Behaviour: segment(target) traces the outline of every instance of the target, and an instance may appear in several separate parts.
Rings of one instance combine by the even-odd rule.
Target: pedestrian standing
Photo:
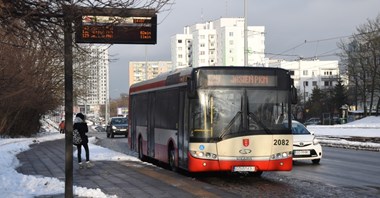
[[[85,117],[82,113],[78,113],[75,118],[74,121],[74,123],[73,130],[77,130],[78,131],[80,135],[82,140],[80,144],[76,144],[77,148],[77,156],[80,169],[81,168],[85,167],[85,166],[89,168],[93,166],[93,165],[90,161],[90,156],[88,144],[88,137],[86,134],[88,131],[88,126],[86,122],[85,121]],[[84,147],[86,155],[86,163],[84,164],[82,163],[81,154],[81,149],[82,145]]]
[[[62,119],[59,125],[59,130],[61,134],[65,133],[65,121],[63,120]]]

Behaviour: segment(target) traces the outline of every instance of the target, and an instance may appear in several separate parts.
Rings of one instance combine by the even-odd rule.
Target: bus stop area
[[[74,157],[73,174],[73,185],[77,187],[83,187],[91,189],[99,189],[104,193],[112,197],[129,197],[133,198],[158,197],[179,197],[183,198],[192,197],[239,197],[238,195],[227,192],[217,187],[207,184],[168,170],[140,162],[130,161],[94,161],[95,167],[80,169]],[[16,155],[21,165],[17,169],[18,172],[26,175],[36,175],[56,178],[64,182],[65,180],[65,139],[60,139],[31,145],[31,149]],[[46,195],[38,197],[65,197],[64,192],[62,194]],[[74,197],[77,197],[74,193]]]

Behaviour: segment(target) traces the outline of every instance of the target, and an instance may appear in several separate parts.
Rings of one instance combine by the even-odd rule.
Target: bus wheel
[[[177,168],[175,164],[175,151],[173,147],[170,147],[169,152],[169,167],[172,171],[176,172],[177,170]]]
[[[144,161],[144,157],[142,147],[142,140],[143,139],[139,138],[138,145],[138,158],[142,161]]]

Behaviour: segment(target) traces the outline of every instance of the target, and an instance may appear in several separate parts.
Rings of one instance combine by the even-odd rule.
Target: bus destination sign
[[[266,75],[226,75],[210,74],[208,75],[207,76],[207,86],[241,86],[262,87],[273,87],[277,86],[277,80],[276,76]]]
[[[77,26],[76,35],[76,43],[99,43],[122,44],[157,44],[157,17],[155,16],[144,17],[140,16],[109,16],[87,15],[83,15]]]

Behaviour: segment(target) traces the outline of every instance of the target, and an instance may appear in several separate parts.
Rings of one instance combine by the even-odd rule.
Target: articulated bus
[[[288,171],[292,169],[292,155],[291,108],[292,101],[296,101],[296,92],[288,70],[277,68],[251,67],[228,67],[211,67],[187,68],[160,75],[154,79],[134,84],[130,87],[129,116],[129,132],[128,140],[130,149],[137,152],[140,160],[153,159],[167,164],[170,169],[175,170],[181,169],[190,172],[210,172],[214,171],[245,172],[254,175],[260,175],[264,171]]]

